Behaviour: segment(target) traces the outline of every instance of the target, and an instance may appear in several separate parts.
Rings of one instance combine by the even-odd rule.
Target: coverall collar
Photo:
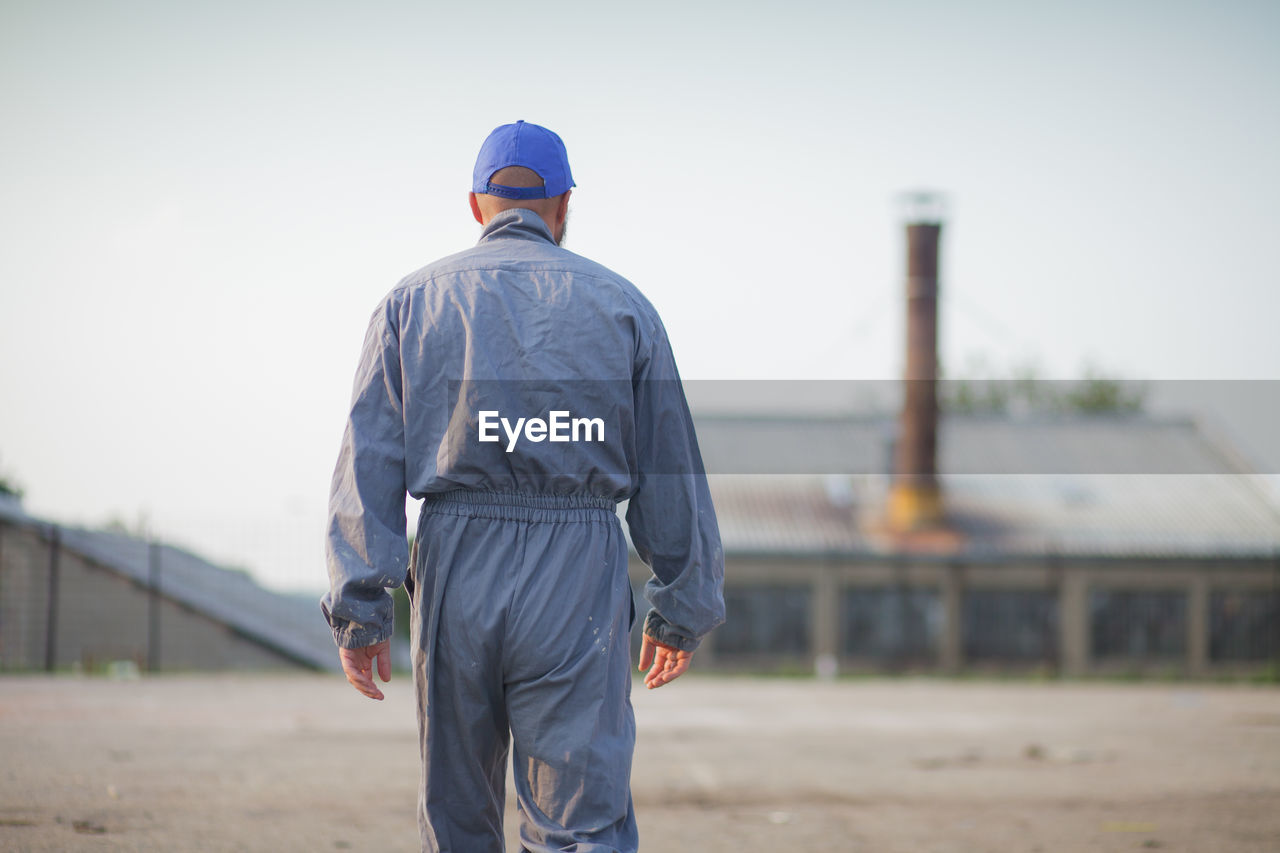
[[[554,244],[554,239],[545,221],[534,211],[523,208],[510,208],[495,215],[483,229],[479,242],[483,244],[493,239],[510,238],[548,242]]]

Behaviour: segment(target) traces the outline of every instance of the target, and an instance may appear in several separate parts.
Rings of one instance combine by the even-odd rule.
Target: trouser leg
[[[630,701],[629,634],[632,619],[631,592],[626,570],[626,546],[616,519],[609,517],[588,523],[534,525],[529,528],[524,564],[509,623],[507,705],[514,742],[514,776],[521,815],[521,840],[525,849],[536,852],[569,850],[584,853],[636,850],[638,839],[630,792],[630,771],[635,739],[634,717]]]
[[[514,558],[511,542],[502,540],[491,525],[465,525],[466,520],[452,515],[425,516],[419,528],[419,553],[415,573],[413,641],[422,770],[419,794],[419,822],[423,851],[446,853],[502,853],[506,766],[509,740],[501,664],[503,613],[498,603],[510,597],[509,580],[498,567]]]
[[[546,511],[536,508],[508,507],[504,518],[424,514],[418,533],[419,552],[415,567],[414,649],[423,768],[419,813],[424,850],[481,853],[502,851],[502,815],[508,726],[515,740],[515,777],[520,809],[522,845],[529,851],[634,852],[638,842],[629,786],[635,723],[630,703],[629,632],[633,617],[625,541],[615,514],[600,510]]]

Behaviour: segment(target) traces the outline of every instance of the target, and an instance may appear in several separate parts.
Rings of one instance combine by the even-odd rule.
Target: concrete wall
[[[59,548],[53,632],[49,630],[50,568],[51,543],[46,531],[20,526],[0,525],[0,670],[37,670],[46,668],[52,639],[54,669],[81,667],[92,672],[114,661],[132,661],[146,671],[151,653],[151,591],[132,579],[88,560],[65,547]],[[297,663],[176,601],[162,595],[157,599],[159,638],[156,648],[159,671],[282,668],[297,668]]]
[[[43,668],[46,642],[45,622],[48,602],[47,553],[39,537],[25,529],[0,524],[0,669],[26,669]]]

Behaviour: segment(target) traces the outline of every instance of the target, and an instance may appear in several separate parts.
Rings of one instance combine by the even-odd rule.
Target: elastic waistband
[[[565,511],[597,510],[612,514],[616,512],[617,502],[611,499],[592,495],[574,494],[565,495],[518,493],[466,490],[456,490],[430,494],[423,499],[422,512],[433,510],[468,515],[476,515],[505,518],[544,518],[551,520]]]

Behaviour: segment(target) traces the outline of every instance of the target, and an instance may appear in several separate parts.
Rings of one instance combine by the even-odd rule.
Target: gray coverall
[[[632,284],[605,268],[556,246],[547,225],[532,211],[516,208],[493,217],[476,246],[409,275],[383,300],[370,321],[355,382],[352,406],[332,484],[326,551],[331,587],[321,606],[339,645],[353,649],[378,643],[392,634],[391,588],[405,582],[413,602],[412,640],[422,762],[418,808],[424,851],[501,851],[507,751],[512,738],[522,844],[529,851],[621,851],[637,849],[637,832],[628,783],[634,742],[628,636],[634,617],[627,567],[627,545],[615,508],[625,499],[631,542],[653,573],[644,590],[651,607],[645,631],[661,642],[689,651],[724,618],[722,546],[691,419],[666,334],[656,311]],[[405,492],[423,500],[412,565],[406,539]],[[541,418],[543,429],[513,429],[519,418]]]

